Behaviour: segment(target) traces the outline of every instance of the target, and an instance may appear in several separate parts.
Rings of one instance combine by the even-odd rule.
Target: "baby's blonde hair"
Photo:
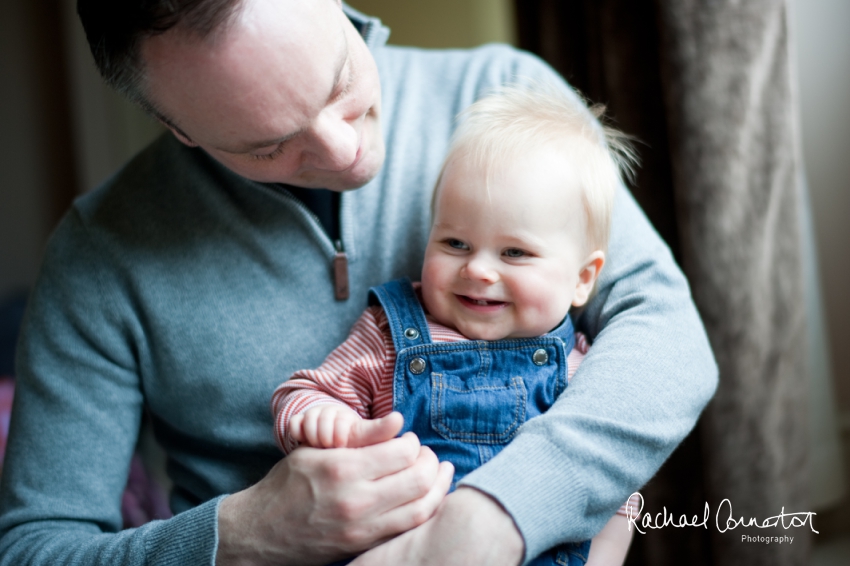
[[[629,136],[598,121],[604,114],[604,106],[587,107],[583,99],[571,96],[553,86],[532,84],[527,86],[505,86],[478,100],[458,116],[459,124],[450,142],[449,150],[436,184],[438,188],[447,165],[454,158],[472,159],[474,164],[492,173],[496,165],[526,151],[555,145],[573,163],[580,186],[587,224],[587,245],[589,249],[607,251],[613,205],[617,185],[622,182],[621,174],[631,177],[637,161]],[[435,191],[432,213],[437,196]]]

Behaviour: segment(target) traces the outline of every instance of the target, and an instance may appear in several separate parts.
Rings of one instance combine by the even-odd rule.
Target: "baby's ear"
[[[604,266],[605,260],[605,252],[598,250],[591,253],[585,260],[583,266],[580,271],[576,288],[572,303],[573,307],[581,307],[588,301],[600,272]]]

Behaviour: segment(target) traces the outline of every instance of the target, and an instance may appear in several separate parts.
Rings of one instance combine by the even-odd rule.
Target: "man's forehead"
[[[202,37],[180,25],[175,26],[164,33],[146,38],[141,47],[142,58],[149,64],[183,62],[201,64],[206,61],[225,62],[230,58],[237,58],[247,52],[255,56],[269,55],[272,50],[284,50],[288,59],[305,57],[316,51],[330,48],[328,38],[336,38],[332,43],[340,48],[343,41],[341,28],[336,21],[336,10],[305,10],[304,5],[324,4],[323,0],[298,1],[294,0],[246,0],[246,6],[234,13],[233,17],[217,31]]]
[[[348,50],[342,20],[342,11],[330,0],[297,1],[293,0],[253,0],[238,13],[224,32],[214,38],[202,39],[176,29],[151,38],[142,45],[142,54],[148,68],[150,96],[163,107],[164,113],[191,136],[192,122],[217,120],[224,131],[214,137],[220,146],[226,137],[228,151],[240,152],[248,148],[264,147],[298,131],[300,124],[271,124],[262,119],[261,114],[284,105],[293,109],[293,114],[312,112],[311,105],[323,105],[344,66]],[[229,122],[251,126],[248,133],[243,127],[227,128]]]

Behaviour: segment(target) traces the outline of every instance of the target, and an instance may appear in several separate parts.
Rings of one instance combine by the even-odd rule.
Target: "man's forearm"
[[[214,500],[165,521],[156,521],[135,529],[124,530],[116,533],[102,533],[96,525],[82,521],[37,521],[20,525],[8,531],[5,520],[0,541],[0,566],[15,566],[26,564],[34,566],[51,566],[57,564],[77,564],[89,566],[150,566],[160,564],[188,564],[211,565],[215,551],[216,541],[216,508],[219,500]]]
[[[486,564],[492,566],[517,566],[523,557],[523,540],[511,517],[497,501],[480,491],[469,488],[460,488],[446,497],[434,517],[422,525],[395,538],[363,555],[353,562],[351,566],[381,566],[385,564],[400,564],[422,566],[465,566],[469,564]]]

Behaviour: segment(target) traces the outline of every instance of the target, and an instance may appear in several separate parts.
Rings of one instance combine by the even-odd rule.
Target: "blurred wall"
[[[158,123],[105,85],[97,72],[82,27],[76,14],[76,0],[59,0],[61,4],[65,43],[63,50],[70,78],[68,92],[72,116],[74,143],[73,152],[76,163],[77,183],[81,193],[92,189],[165,130]]]
[[[47,229],[46,208],[47,204],[45,175],[39,164],[40,149],[42,145],[42,132],[33,125],[37,122],[38,108],[36,103],[37,73],[27,39],[34,23],[24,2],[9,2],[0,21],[0,96],[0,170],[0,301],[14,289],[27,287],[34,278]]]
[[[391,30],[390,44],[426,47],[470,47],[491,42],[515,43],[513,0],[351,0],[346,3],[367,14],[379,17]]]
[[[29,288],[35,279],[43,248],[50,232],[75,196],[94,187],[162,131],[157,124],[103,85],[94,67],[75,9],[76,0],[35,0],[31,2],[7,2],[0,20],[0,123],[0,227],[0,303],[12,293]]]
[[[56,31],[61,23],[49,0],[36,2],[12,2],[5,6],[0,21],[0,143],[0,302],[12,292],[28,287],[35,277],[44,243],[52,224],[61,212],[59,202],[69,200],[75,189],[73,185],[73,159],[68,156],[68,136],[70,132],[64,85],[65,81]]]

